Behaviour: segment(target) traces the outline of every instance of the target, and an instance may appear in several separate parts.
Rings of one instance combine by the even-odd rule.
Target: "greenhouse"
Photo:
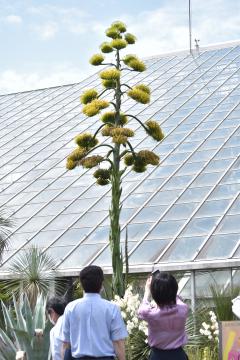
[[[136,149],[147,148],[159,154],[161,161],[159,167],[150,167],[145,173],[139,174],[129,171],[125,172],[122,184],[121,242],[123,254],[127,235],[130,274],[147,274],[156,268],[181,273],[180,288],[186,298],[191,298],[194,306],[195,296],[202,296],[208,284],[215,281],[222,286],[233,286],[239,274],[240,258],[240,130],[240,42],[198,48],[191,53],[184,51],[165,54],[145,59],[147,70],[143,73],[127,73],[124,79],[130,86],[143,81],[152,89],[152,101],[150,105],[137,104],[127,97],[121,107],[127,114],[130,109],[141,121],[152,117],[160,123],[166,137],[159,144],[150,139],[135,119],[131,122],[137,133],[132,142]],[[82,114],[79,98],[82,91],[90,87],[100,88],[99,74],[95,74],[80,83],[0,96],[1,141],[0,146],[0,203],[14,219],[15,225],[10,238],[10,247],[5,251],[0,269],[0,279],[6,279],[9,275],[8,267],[12,260],[33,246],[37,246],[45,253],[49,254],[57,261],[56,274],[63,277],[75,277],[84,266],[94,264],[102,266],[106,274],[111,272],[111,259],[108,239],[109,223],[110,186],[96,186],[91,170],[76,169],[72,171],[66,170],[66,158],[73,147],[73,139],[77,133],[98,129],[97,116],[88,119]]]

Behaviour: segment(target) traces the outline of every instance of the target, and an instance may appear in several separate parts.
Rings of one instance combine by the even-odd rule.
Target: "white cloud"
[[[34,27],[35,30],[39,35],[42,39],[47,40],[54,38],[56,34],[58,31],[58,26],[56,23],[52,22],[50,22],[40,25],[38,25]]]
[[[22,18],[20,16],[16,15],[9,15],[5,17],[5,21],[11,24],[21,24],[22,22]]]
[[[129,31],[134,33],[138,36],[138,41],[132,51],[145,56],[150,56],[180,49],[187,49],[189,44],[188,19],[188,5],[186,0],[184,3],[177,0],[165,3],[161,8],[150,11],[140,12],[133,17],[128,15],[122,18],[128,25]],[[239,9],[234,8],[233,1],[226,2],[225,0],[212,0],[205,4],[205,3],[194,0],[192,3],[192,31],[193,47],[195,38],[200,39],[200,46],[220,42],[235,40],[240,38],[239,17]],[[240,5],[240,2],[236,2],[235,7]]]
[[[38,89],[67,84],[75,83],[82,80],[88,76],[90,69],[79,69],[75,67],[68,65],[63,65],[65,66],[56,67],[56,71],[54,72],[42,74],[36,72],[32,73],[20,73],[10,69],[1,73],[0,74],[0,94],[12,93],[30,90]]]

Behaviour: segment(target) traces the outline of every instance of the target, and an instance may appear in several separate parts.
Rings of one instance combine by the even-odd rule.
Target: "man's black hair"
[[[59,297],[55,296],[57,297],[53,297],[48,300],[46,306],[46,312],[49,313],[53,310],[60,316],[63,315],[65,308],[67,304],[65,299],[63,297]]]
[[[151,283],[150,288],[152,296],[157,305],[161,307],[166,306],[168,306],[176,304],[176,297],[178,289],[178,285],[176,280],[175,277],[170,274],[166,272],[160,272],[160,271],[153,274]]]
[[[88,293],[99,293],[101,289],[104,278],[103,270],[99,266],[91,265],[90,265],[81,270],[80,275],[80,281],[85,292]]]

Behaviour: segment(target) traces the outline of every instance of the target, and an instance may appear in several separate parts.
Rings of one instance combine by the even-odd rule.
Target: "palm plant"
[[[62,291],[63,286],[63,282],[55,278],[55,274],[54,269],[56,265],[56,261],[51,257],[36,247],[33,247],[18,256],[9,266],[9,271],[13,274],[14,278],[12,279],[5,280],[3,289],[8,294],[14,294],[18,299],[23,294],[27,294],[30,303],[32,308],[34,307],[38,296],[41,294],[45,297],[53,290],[57,293]]]
[[[7,308],[3,301],[1,304],[4,317],[4,330],[0,328],[0,360],[15,360],[17,351],[25,351],[27,360],[46,360],[50,359],[49,352],[49,334],[51,327],[50,322],[46,320],[45,309],[45,305],[46,305],[44,297],[41,295],[37,297],[35,305],[32,310],[30,304],[28,297],[25,295],[21,295],[18,303],[13,296],[13,307]]]
[[[6,212],[2,209],[0,209],[0,264],[1,264],[3,253],[6,248],[7,248],[8,244],[9,236],[11,232],[11,228],[13,227],[14,223],[12,219],[7,216]]]
[[[110,68],[103,70],[99,75],[102,81],[103,90],[100,94],[96,89],[89,89],[84,92],[80,99],[83,106],[82,111],[87,117],[92,117],[99,114],[104,108],[112,107],[111,111],[106,112],[100,115],[101,124],[94,134],[88,132],[76,136],[75,141],[78,147],[68,156],[66,166],[69,171],[80,165],[84,168],[89,169],[97,167],[93,175],[96,179],[97,184],[104,186],[105,185],[111,184],[111,204],[109,212],[110,220],[110,225],[109,240],[112,257],[112,266],[113,270],[112,287],[114,293],[123,296],[125,289],[125,284],[123,274],[123,258],[120,245],[120,228],[119,221],[121,209],[122,177],[128,166],[137,173],[141,173],[145,171],[148,165],[158,166],[159,162],[159,156],[148,150],[135,151],[129,139],[134,136],[134,132],[131,128],[124,126],[131,120],[140,125],[145,131],[149,135],[156,141],[161,141],[164,136],[162,131],[158,123],[152,119],[149,119],[144,123],[133,114],[126,114],[122,112],[122,102],[124,98],[130,98],[139,103],[146,104],[150,102],[150,88],[144,84],[138,84],[134,86],[130,86],[122,81],[122,74],[127,71],[142,72],[146,70],[145,64],[135,55],[130,55],[120,56],[120,52],[129,45],[134,44],[136,40],[135,36],[127,32],[126,25],[119,21],[112,24],[106,31],[106,35],[111,41],[105,42],[100,46],[101,53],[92,56],[90,63],[95,66],[110,65]],[[108,63],[104,62],[105,58],[103,54],[113,52],[115,56],[115,61]],[[100,134],[111,139],[111,142],[105,142],[99,145],[97,136]],[[110,93],[111,101],[101,99],[101,95]],[[99,149],[107,149],[106,155],[99,155]],[[120,166],[123,162],[124,166]]]

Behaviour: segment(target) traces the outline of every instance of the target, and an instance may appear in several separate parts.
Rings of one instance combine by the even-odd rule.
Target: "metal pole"
[[[234,289],[233,282],[233,270],[234,269],[230,268],[230,282],[231,296],[233,295],[233,287]]]
[[[191,307],[193,314],[195,313],[196,305],[196,291],[195,274],[195,270],[192,270],[191,273]]]
[[[196,291],[195,274],[195,270],[192,270],[191,273],[191,306],[193,318],[194,330],[194,334],[196,334],[196,316],[195,318],[196,312],[195,313],[196,307]]]
[[[191,16],[191,0],[189,0],[188,12],[189,22],[189,46],[190,54],[192,54],[192,31]]]

